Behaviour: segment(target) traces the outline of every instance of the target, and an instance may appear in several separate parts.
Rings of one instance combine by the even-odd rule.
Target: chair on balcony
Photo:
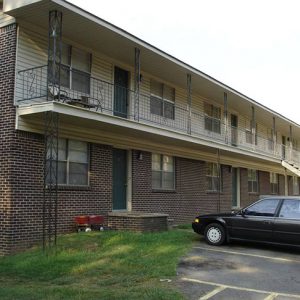
[[[89,102],[89,98],[88,96],[80,95],[79,98],[71,98],[67,91],[59,89],[59,88],[53,85],[49,85],[48,90],[49,90],[49,94],[53,100],[60,100],[65,103],[68,104],[85,108],[95,108],[96,112],[100,107],[101,113],[102,111],[102,106],[99,100],[98,102],[97,104],[91,103]]]
[[[67,92],[58,88],[58,87],[53,85],[49,85],[48,87],[49,95],[50,95],[52,99],[57,100],[62,100],[63,102],[67,99],[70,99]]]

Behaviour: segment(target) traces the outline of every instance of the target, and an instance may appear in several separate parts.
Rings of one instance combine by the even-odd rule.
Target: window
[[[292,178],[293,182],[293,195],[299,195],[299,181],[297,176],[293,176]]]
[[[63,87],[83,93],[88,94],[90,93],[90,83],[91,61],[91,54],[85,51],[63,43],[62,45],[61,66],[60,83]],[[51,62],[49,62],[49,66],[51,67]]]
[[[257,144],[257,124],[253,124],[253,123],[252,119],[251,121],[247,120],[246,123],[246,129],[245,133],[246,137],[246,143],[253,144],[254,142],[256,146]]]
[[[154,189],[173,190],[175,189],[175,185],[174,158],[171,156],[156,154],[152,153],[152,188]]]
[[[298,151],[299,151],[298,142],[297,140],[293,138],[292,141],[292,146],[293,150]]]
[[[288,200],[284,200],[283,204],[280,211],[279,217],[282,218],[300,219],[300,201],[298,200],[290,199]]]
[[[219,191],[221,190],[220,181],[221,183],[221,178],[220,174],[219,165],[216,163],[207,163],[207,173],[206,177],[207,181],[207,187],[209,191]]]
[[[220,108],[210,104],[206,103],[204,104],[205,120],[205,129],[216,133],[221,133],[221,110]]]
[[[272,151],[274,150],[274,133],[273,129],[268,129],[267,136],[268,134],[268,148],[271,152]]]
[[[270,175],[270,182],[271,194],[277,194],[278,192],[278,174],[274,173],[271,172]]]
[[[151,80],[150,87],[151,92],[150,101],[150,108],[151,114],[159,115],[160,116],[171,119],[174,119],[175,115],[175,89],[166,85],[162,83],[160,83],[154,80]]]
[[[246,215],[261,216],[273,217],[275,214],[279,201],[279,199],[264,199],[266,200],[262,200],[249,207],[245,209],[245,213]]]
[[[88,144],[85,142],[63,139],[58,139],[58,185],[88,185]]]
[[[258,191],[258,174],[257,170],[249,169],[248,170],[248,192],[253,193],[257,193]]]

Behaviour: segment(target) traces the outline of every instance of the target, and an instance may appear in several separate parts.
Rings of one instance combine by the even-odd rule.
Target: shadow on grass
[[[170,278],[176,275],[176,267],[180,257],[184,255],[192,246],[195,239],[193,232],[178,230],[173,230],[168,232],[143,234],[128,232],[116,232],[110,231],[104,232],[72,234],[59,237],[56,250],[45,254],[39,249],[33,249],[18,255],[0,258],[0,299],[6,299],[148,299],[181,299],[181,295],[164,284],[159,282],[160,278]],[[39,297],[42,290],[44,297]]]

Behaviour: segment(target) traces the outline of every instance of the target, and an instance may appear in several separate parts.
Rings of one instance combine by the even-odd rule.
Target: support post
[[[58,114],[54,112],[49,111],[44,113],[45,140],[44,155],[44,188],[43,211],[43,249],[56,245],[57,229],[57,223],[58,181],[58,135]]]
[[[228,93],[224,92],[224,118],[225,134],[225,143],[228,144],[228,139],[229,141],[228,134],[228,130],[229,132],[228,127],[229,127],[228,120],[228,107],[227,94]]]
[[[274,116],[273,119],[273,124],[272,129],[273,133],[272,131],[273,136],[272,139],[273,139],[273,143],[274,147],[273,148],[274,154],[276,154],[277,143],[276,130],[276,120]]]
[[[251,124],[252,137],[252,141],[253,147],[255,146],[257,142],[256,123],[255,110],[254,106],[251,107],[252,111]]]
[[[48,72],[47,77],[48,75],[47,82],[47,100],[49,100],[50,92],[54,95],[56,95],[57,99],[60,100],[60,75],[61,63],[62,41],[62,13],[55,10],[49,12],[49,17],[48,40]]]
[[[287,170],[285,167],[285,172],[284,176],[285,180],[285,196],[288,196],[288,181]]]
[[[135,63],[134,76],[135,80],[134,81],[134,120],[140,121],[139,120],[139,109],[140,91],[141,74],[140,69],[140,50],[139,48],[135,48]]]
[[[220,158],[220,150],[218,147],[217,152],[217,165],[218,171],[217,169],[218,173],[218,186],[219,184],[218,191],[218,197],[217,208],[217,212],[220,212],[221,210],[221,193],[222,181],[221,174],[222,174]]]
[[[57,233],[57,216],[58,194],[58,120],[59,118],[58,113],[51,111],[44,113],[44,176],[43,209],[43,250],[45,251],[47,247],[49,248],[56,245]],[[60,74],[61,58],[62,36],[62,13],[57,11],[49,11],[49,18],[48,50],[48,54],[47,95],[47,100],[49,100],[49,89],[53,89],[52,92],[56,94],[59,101],[60,97]]]
[[[293,159],[293,136],[292,127],[290,124],[289,133],[289,159],[292,163]]]
[[[191,134],[192,128],[192,89],[191,84],[192,86],[191,79],[191,74],[187,74],[187,110],[188,116],[187,133],[190,134]]]

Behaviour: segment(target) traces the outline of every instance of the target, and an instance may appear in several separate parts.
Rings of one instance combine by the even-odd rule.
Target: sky
[[[298,89],[300,85],[300,0],[194,0],[153,0],[149,1],[135,0],[68,0],[72,3],[115,25],[207,74],[297,123],[300,124],[300,93]]]

